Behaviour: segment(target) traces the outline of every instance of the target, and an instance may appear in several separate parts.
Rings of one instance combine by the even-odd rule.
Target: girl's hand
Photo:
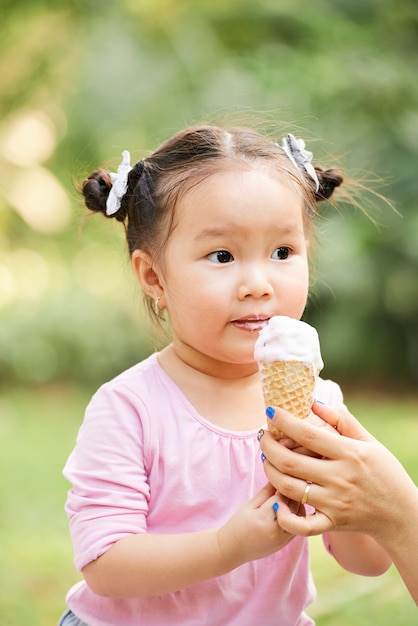
[[[278,502],[275,488],[270,484],[269,483],[248,502],[239,509],[218,531],[218,544],[223,557],[228,565],[228,569],[232,569],[246,562],[259,559],[274,553],[287,545],[294,536],[290,533],[285,531],[279,525],[273,505]],[[288,511],[292,511],[291,505]]]

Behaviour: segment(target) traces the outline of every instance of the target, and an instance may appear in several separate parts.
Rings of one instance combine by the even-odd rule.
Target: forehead
[[[260,219],[274,219],[275,214],[280,215],[282,219],[298,216],[303,219],[305,200],[303,190],[295,181],[266,168],[233,168],[222,171],[218,171],[208,176],[196,180],[186,188],[179,197],[175,207],[173,227],[185,221],[196,222],[200,220],[205,222],[213,220],[238,220],[246,213],[252,213]]]

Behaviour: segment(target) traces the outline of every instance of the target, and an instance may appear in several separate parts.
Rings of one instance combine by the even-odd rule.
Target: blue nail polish
[[[327,404],[319,400],[315,399],[315,402],[320,404],[322,405],[324,405]]]
[[[270,407],[267,407],[266,411],[265,411],[268,418],[271,419],[274,417],[275,413],[275,409],[269,406]]]
[[[262,429],[260,429],[257,434],[257,438],[259,442],[260,440],[264,434],[264,430]]]
[[[266,461],[266,455],[265,457],[264,453],[261,453],[261,460],[264,464],[265,459]]]
[[[276,501],[273,505],[273,509],[276,514],[277,514],[277,513],[279,509],[279,505]]]

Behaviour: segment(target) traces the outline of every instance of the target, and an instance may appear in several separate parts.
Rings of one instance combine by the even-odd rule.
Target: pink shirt
[[[156,353],[101,387],[89,405],[73,451],[63,472],[72,485],[66,504],[75,555],[75,564],[79,570],[105,552],[122,537],[143,532],[174,534],[197,531],[222,525],[239,507],[250,499],[267,481],[260,458],[257,430],[244,432],[225,430],[205,420],[194,408],[181,391],[160,366]],[[314,623],[303,611],[314,600],[315,592],[309,568],[308,540],[297,536],[285,548],[266,558],[245,564],[221,577],[194,585],[177,592],[144,599],[114,599],[97,596],[83,581],[77,584],[68,592],[67,603],[77,616],[91,626],[188,626],[209,624],[213,626],[297,626],[305,626]],[[319,379],[315,397],[328,404],[342,404],[342,395],[337,384]]]

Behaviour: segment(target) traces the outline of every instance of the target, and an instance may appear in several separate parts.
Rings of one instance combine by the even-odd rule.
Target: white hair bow
[[[119,209],[121,205],[121,198],[125,195],[127,188],[127,181],[128,175],[132,168],[130,165],[130,153],[126,150],[122,152],[122,161],[118,168],[117,173],[110,172],[110,176],[112,181],[112,186],[109,193],[106,204],[106,214],[110,216],[114,215]]]
[[[313,157],[313,153],[309,151],[305,150],[305,143],[303,139],[297,139],[290,133],[283,137],[281,147],[295,166],[299,169],[303,168],[310,177],[315,182],[315,191],[319,191],[319,181],[315,170],[311,162]]]

